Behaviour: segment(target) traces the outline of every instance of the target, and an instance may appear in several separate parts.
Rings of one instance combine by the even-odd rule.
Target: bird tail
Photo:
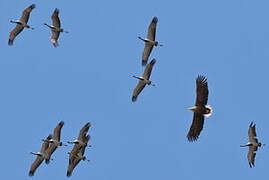
[[[206,108],[209,109],[209,113],[203,115],[206,117],[210,117],[213,113],[213,110],[211,106],[210,105],[206,105]]]
[[[58,47],[59,45],[56,39],[50,39],[54,47]]]

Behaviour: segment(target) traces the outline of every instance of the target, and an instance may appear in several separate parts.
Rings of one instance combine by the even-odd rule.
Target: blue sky
[[[78,2],[62,0],[33,1],[1,0],[0,38],[1,46],[0,77],[0,110],[2,146],[2,179],[28,179],[29,168],[34,158],[29,151],[40,151],[41,139],[46,137],[60,120],[65,122],[62,132],[62,141],[68,141],[77,137],[79,129],[89,121],[93,124],[90,130],[92,148],[87,149],[86,155],[91,162],[81,162],[74,171],[72,179],[88,179],[103,180],[110,179],[125,180],[150,179],[161,180],[165,179],[212,180],[267,178],[267,164],[269,160],[267,145],[259,150],[256,157],[256,167],[250,169],[247,162],[247,149],[239,148],[240,144],[247,142],[247,130],[251,121],[256,122],[258,137],[263,143],[269,144],[267,112],[268,107],[269,27],[269,1],[235,0],[218,1],[212,0],[144,1],[140,0],[90,1],[82,1]],[[157,87],[146,87],[135,103],[131,101],[132,91],[138,81],[130,76],[142,74],[141,59],[143,44],[136,36],[146,36],[146,30],[153,16],[158,16],[157,39],[165,46],[155,48],[151,56],[157,60],[151,78]],[[214,114],[206,120],[200,139],[194,143],[188,143],[186,136],[192,121],[193,114],[186,109],[195,103],[195,79],[199,74],[207,76],[209,85],[209,103],[214,109]],[[38,180],[55,179],[66,179],[66,170],[68,162],[68,152],[72,147],[63,147],[57,149],[53,156],[54,160],[50,165],[41,165],[33,178]],[[9,31],[15,26],[8,21],[19,18],[23,9],[35,2],[38,7],[33,10],[29,22],[36,30],[24,30],[16,39],[12,48],[7,45]],[[51,23],[50,15],[56,7],[60,9],[61,24],[70,34],[61,34],[58,48],[54,48],[49,41],[50,30],[43,25],[44,22]]]

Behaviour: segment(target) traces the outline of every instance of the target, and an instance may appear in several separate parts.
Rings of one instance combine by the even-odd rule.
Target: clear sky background
[[[29,179],[28,174],[29,168],[35,157],[29,154],[30,151],[40,151],[41,139],[52,133],[53,129],[60,120],[65,122],[62,132],[62,141],[68,141],[76,138],[81,127],[88,122],[93,123],[90,131],[92,148],[87,148],[86,155],[91,162],[81,162],[74,171],[70,179],[115,180],[149,180],[178,179],[187,180],[268,179],[269,146],[259,149],[256,158],[256,167],[251,169],[248,165],[247,158],[248,148],[240,148],[239,145],[247,142],[247,131],[251,120],[256,123],[259,140],[269,145],[268,95],[269,89],[268,81],[269,53],[269,2],[265,0],[227,0],[223,1],[209,0],[177,0],[173,1],[137,0],[119,0],[77,1],[55,0],[37,1],[1,0],[0,43],[1,50],[0,69],[0,80],[1,158],[1,179]],[[149,23],[154,16],[158,16],[157,39],[165,46],[154,48],[151,58],[156,58],[157,62],[150,77],[157,87],[146,87],[134,104],[131,100],[132,91],[138,82],[131,75],[140,75],[143,71],[141,64],[141,56],[144,45],[136,36],[145,36]],[[214,109],[213,115],[205,121],[205,126],[198,141],[193,143],[187,141],[186,137],[194,114],[186,109],[195,104],[195,79],[199,74],[207,76],[209,85],[209,103]],[[59,147],[53,155],[54,160],[50,165],[43,164],[38,168],[33,179],[41,180],[54,179],[66,179],[69,147]],[[22,10],[36,2],[37,8],[33,10],[28,24],[34,26],[35,30],[25,29],[16,39],[12,48],[7,45],[9,32],[15,26],[8,21],[20,18]],[[58,48],[54,48],[49,40],[50,30],[42,24],[51,22],[50,16],[55,8],[59,8],[63,27],[71,33],[60,35]]]

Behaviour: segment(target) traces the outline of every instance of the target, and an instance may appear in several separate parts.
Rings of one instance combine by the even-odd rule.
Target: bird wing
[[[37,156],[35,160],[32,164],[29,172],[29,176],[33,176],[35,172],[35,171],[40,165],[43,161],[44,159],[45,158],[41,156]],[[49,141],[45,141],[42,143],[41,150],[41,151],[39,152],[44,153],[49,146]],[[51,133],[46,139],[46,140],[50,140],[52,137]]]
[[[156,62],[155,58],[154,60],[153,58],[149,64],[147,64],[147,66],[145,68],[144,72],[142,76],[144,78],[148,80],[149,80],[152,70],[153,67]]]
[[[56,27],[60,28],[61,27],[61,23],[59,17],[59,9],[56,8],[53,13],[51,17],[52,21],[54,27]]]
[[[258,147],[253,146],[249,146],[248,156],[247,154],[249,165],[251,168],[255,166],[255,159],[257,148]]]
[[[152,51],[153,47],[153,45],[148,42],[145,42],[145,46],[142,54],[142,64],[144,67],[147,63],[149,57]]]
[[[49,145],[49,141],[52,137],[52,136],[50,133],[46,139],[48,141],[44,141],[42,144],[42,145],[40,152],[42,153],[46,153],[44,152],[48,149]]]
[[[147,39],[154,41],[155,41],[156,29],[157,24],[158,20],[158,18],[156,17],[154,17],[151,22],[148,28],[148,29]]]
[[[67,176],[69,177],[71,176],[74,169],[81,160],[77,155],[83,147],[82,147],[78,145],[74,145],[74,146],[69,156],[69,162],[67,172]]]
[[[144,81],[140,80],[139,81],[133,92],[132,99],[133,103],[134,102],[136,101],[138,96],[142,90],[143,90],[146,85],[146,83]]]
[[[77,156],[76,155],[81,152],[83,151],[83,155],[85,150],[85,149],[87,145],[86,146],[82,146],[78,144],[74,144],[74,145],[70,153],[69,158],[69,163],[73,163]],[[90,136],[89,135],[85,136],[85,133],[81,139],[82,141],[83,142],[87,144],[90,138]],[[85,148],[84,149],[84,150],[81,149]]]
[[[17,24],[15,28],[10,32],[8,44],[11,45],[13,45],[13,42],[17,35],[21,33],[23,30],[24,29],[22,25]]]
[[[84,136],[83,141],[86,145],[86,146],[84,146],[79,150],[80,152],[78,153],[81,153],[82,157],[84,155],[85,151],[86,148],[88,143],[90,139],[90,135],[86,135],[88,136]]]
[[[91,126],[91,125],[92,124],[88,123],[84,125],[81,129],[79,133],[78,140],[81,140],[82,142],[83,138],[88,131]]]
[[[58,40],[60,33],[59,31],[51,30],[52,34],[51,37],[51,41],[55,48],[56,47],[58,46]]]
[[[49,164],[49,163],[51,159],[52,154],[53,154],[58,147],[59,146],[55,145],[55,143],[50,143],[48,148],[46,149],[45,154],[45,163],[48,164]]]
[[[62,120],[54,129],[53,135],[53,139],[59,141],[60,141],[61,134],[61,130],[64,124],[64,123]]]
[[[208,98],[208,92],[209,94],[207,80],[204,76],[200,76],[200,74],[196,79],[196,101],[195,105],[198,106],[205,106],[207,104]]]
[[[51,155],[54,153],[57,148],[57,145],[53,144],[55,143],[50,143],[49,147],[47,148],[45,152],[46,156],[46,163],[48,164],[50,160]]]
[[[71,176],[74,169],[81,160],[80,158],[76,157],[75,158],[73,162],[71,162],[69,161],[67,172],[67,177],[70,177]]]
[[[27,24],[27,23],[29,19],[30,14],[31,12],[36,6],[37,5],[33,4],[31,5],[24,10],[20,19],[20,21],[26,24]]]
[[[77,144],[74,144],[74,145],[69,155],[69,164],[75,163],[74,162],[74,160],[78,157],[76,155],[78,154],[80,149],[81,149],[81,146]]]
[[[75,145],[74,146],[69,156],[69,163],[67,171],[67,176],[69,177],[71,176],[74,169],[79,163],[82,160],[73,154],[73,153],[80,154],[82,155],[80,156],[83,156],[85,152],[86,146],[79,146],[81,147]],[[82,139],[83,142],[87,144],[90,139],[90,136],[89,135],[85,136],[85,133]],[[76,150],[73,149],[76,148]]]
[[[187,137],[190,142],[195,141],[197,140],[199,136],[201,131],[202,131],[204,122],[204,118],[203,114],[199,114],[194,112],[194,114],[192,124],[188,133]]]
[[[32,164],[30,168],[29,175],[29,176],[33,176],[36,170],[40,165],[43,161],[44,159],[45,158],[41,156],[37,156],[35,160]]]
[[[69,159],[69,161],[71,157],[72,159],[73,161],[73,159],[72,155],[76,155],[79,151],[81,148],[81,146],[77,144],[74,144],[74,145],[70,153]]]
[[[71,176],[74,169],[79,163],[81,160],[81,159],[77,157],[79,156],[75,156],[71,153],[69,157],[69,163],[67,171],[67,176],[69,177]],[[77,154],[81,154],[79,155],[84,156],[85,151],[86,147],[87,146],[81,146],[78,150]],[[90,136],[89,135],[85,136],[84,134],[83,138],[83,142],[87,144],[90,139]]]
[[[252,142],[256,142],[257,140],[256,135],[257,137],[256,132],[256,124],[252,124],[254,123],[252,121],[251,123],[248,130],[249,141]]]

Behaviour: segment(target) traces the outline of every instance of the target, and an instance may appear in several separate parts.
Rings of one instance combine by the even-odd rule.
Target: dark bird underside
[[[208,92],[209,94],[207,80],[204,76],[201,76],[199,75],[196,80],[196,104],[195,102],[196,110],[194,111],[193,120],[191,126],[187,135],[187,138],[190,142],[195,141],[198,139],[201,132],[203,128],[204,122],[204,116],[206,109],[207,111],[206,106],[208,99]]]

